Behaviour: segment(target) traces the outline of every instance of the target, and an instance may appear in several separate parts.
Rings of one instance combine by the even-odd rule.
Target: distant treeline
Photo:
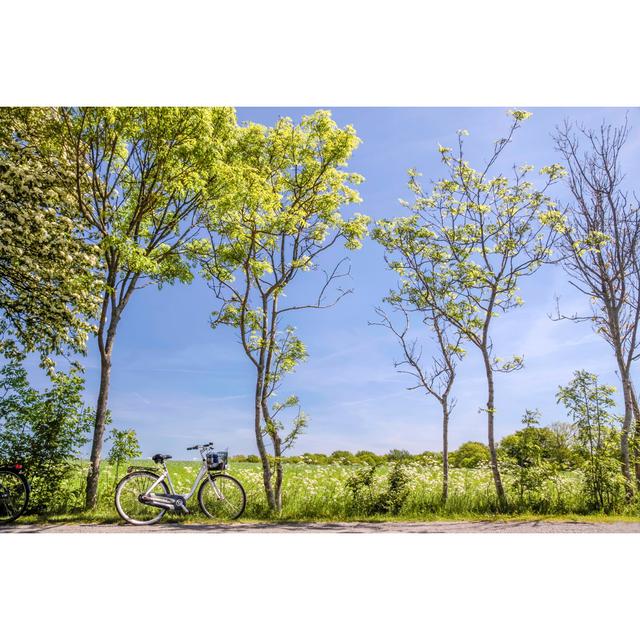
[[[532,454],[541,462],[545,462],[567,470],[576,468],[581,463],[581,455],[574,441],[571,425],[564,423],[555,423],[546,427],[527,427],[503,438],[498,445],[499,456],[504,462],[529,463],[522,460],[523,453]],[[401,462],[411,462],[429,465],[441,465],[443,460],[442,452],[426,451],[414,454],[402,449],[393,449],[385,454],[377,454],[371,451],[363,450],[354,453],[344,450],[336,450],[330,454],[318,453],[305,453],[301,455],[282,457],[284,463],[303,463],[313,465],[343,464],[341,465],[364,464],[374,465]],[[464,468],[474,468],[485,467],[490,464],[490,450],[484,443],[469,440],[447,455],[451,467]],[[255,463],[260,461],[258,455],[232,455],[232,461]]]

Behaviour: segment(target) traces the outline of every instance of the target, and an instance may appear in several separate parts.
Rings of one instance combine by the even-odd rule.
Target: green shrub
[[[56,373],[51,374],[52,386],[40,393],[29,386],[26,371],[18,362],[13,361],[5,365],[0,371],[0,462],[5,463],[19,461],[24,464],[32,489],[29,509],[34,512],[52,512],[70,509],[81,505],[75,500],[82,495],[82,486],[71,490],[65,485],[77,470],[79,449],[88,442],[87,435],[94,421],[94,412],[84,406],[81,395],[85,384],[78,368],[73,367],[68,374]]]
[[[140,457],[142,453],[138,441],[137,435],[134,429],[122,429],[112,428],[106,441],[111,441],[111,445],[107,460],[112,465],[116,465],[115,473],[114,484],[119,481],[119,475],[120,467],[124,467],[125,464],[131,460]]]
[[[355,512],[366,515],[373,515],[386,514],[397,515],[402,509],[409,495],[410,490],[409,483],[409,475],[404,462],[400,460],[392,464],[384,488],[376,487],[375,477],[378,466],[374,465],[367,465],[354,473],[345,481],[345,486],[351,495],[352,507]]]
[[[611,412],[615,407],[615,388],[609,385],[600,385],[595,374],[583,370],[574,372],[574,377],[566,387],[560,386],[556,399],[565,406],[570,416],[575,420],[576,434],[576,446],[581,462],[582,484],[585,502],[590,510],[612,512],[618,509],[624,501],[625,490],[620,461],[620,433],[619,428],[620,418]]]
[[[419,463],[426,465],[438,466],[442,465],[443,458],[443,454],[440,452],[436,452],[426,451],[413,457]]]
[[[409,451],[405,450],[396,449],[392,449],[385,455],[385,459],[390,462],[403,461],[407,461],[411,460],[413,456]]]
[[[330,459],[332,462],[336,462],[340,464],[352,464],[358,461],[356,458],[351,452],[339,450],[334,452],[330,455]]]
[[[455,451],[450,454],[449,460],[452,466],[460,468],[477,468],[488,464],[490,460],[490,453],[488,447],[482,443],[474,441],[470,441],[463,444]]]
[[[324,465],[329,464],[330,460],[326,454],[320,454],[306,453],[301,457],[303,462],[307,464]]]
[[[380,456],[370,451],[362,450],[355,453],[355,461],[360,464],[376,465],[382,463],[384,459],[383,456]]]

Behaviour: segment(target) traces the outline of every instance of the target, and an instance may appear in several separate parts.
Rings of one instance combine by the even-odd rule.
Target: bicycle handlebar
[[[209,443],[199,445],[195,445],[187,448],[186,450],[195,450],[208,447],[209,446],[213,446],[213,442],[209,442]]]

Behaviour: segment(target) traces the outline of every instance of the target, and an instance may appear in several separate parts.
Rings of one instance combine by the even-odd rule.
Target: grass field
[[[441,501],[441,472],[438,467],[412,463],[405,465],[406,481],[406,495],[398,511],[373,511],[361,500],[356,499],[346,483],[349,478],[363,469],[363,465],[311,465],[301,464],[286,464],[283,497],[283,510],[279,518],[285,520],[334,520],[375,519],[404,520],[463,519],[493,517],[584,517],[606,519],[613,516],[587,513],[580,501],[580,478],[576,472],[566,472],[546,483],[541,499],[523,499],[512,490],[510,494],[510,511],[500,513],[496,506],[494,486],[489,469],[451,469],[449,499],[444,506]],[[66,484],[62,503],[45,519],[108,522],[120,521],[114,506],[114,490],[117,479],[115,468],[105,463],[102,468],[98,508],[90,514],[82,510],[87,463],[81,463]],[[255,463],[232,462],[228,471],[242,482],[247,494],[247,506],[243,519],[250,520],[274,519],[268,512],[262,483],[261,466]],[[168,466],[177,492],[187,493],[198,471],[200,462],[169,461]],[[390,465],[383,465],[376,470],[372,486],[366,489],[367,495],[382,495],[388,487]],[[166,518],[179,518],[194,522],[207,520],[200,511],[195,494],[189,502],[190,516],[167,514]],[[640,515],[638,505],[634,504],[612,517],[637,519]],[[505,473],[505,483],[509,491],[510,477]],[[151,461],[139,461],[146,466],[155,467]],[[127,469],[119,469],[118,477],[122,477]],[[25,519],[39,520],[44,517],[29,516]]]

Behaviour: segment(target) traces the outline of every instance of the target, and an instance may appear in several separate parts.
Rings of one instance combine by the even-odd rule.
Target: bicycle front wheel
[[[19,474],[9,470],[0,470],[0,524],[5,524],[14,521],[24,513],[27,507],[29,498],[29,489],[27,481]]]
[[[238,480],[231,476],[224,474],[210,474],[201,484],[198,494],[198,501],[203,512],[210,518],[225,520],[234,520],[240,517],[244,511],[246,504],[246,495],[244,489]]]
[[[136,471],[127,475],[118,483],[115,494],[115,506],[120,516],[126,521],[135,525],[153,524],[159,521],[167,510],[140,502],[140,496],[146,493],[153,484],[157,482],[159,476],[151,471]],[[170,493],[168,488],[164,481],[156,486],[153,493],[160,495]]]

